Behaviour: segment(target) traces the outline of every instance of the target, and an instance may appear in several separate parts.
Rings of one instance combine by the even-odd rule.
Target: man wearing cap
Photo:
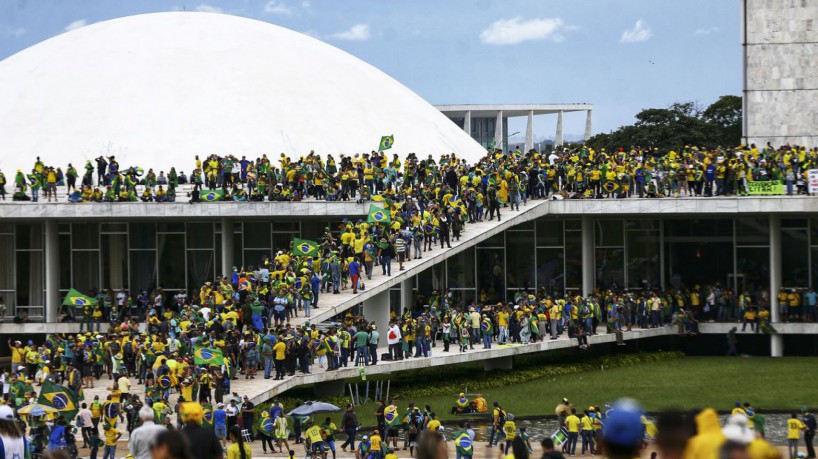
[[[645,427],[642,421],[642,411],[633,401],[619,401],[606,417],[602,440],[603,450],[607,452],[607,457],[611,459],[630,459],[634,457],[638,457],[643,445],[645,431]]]

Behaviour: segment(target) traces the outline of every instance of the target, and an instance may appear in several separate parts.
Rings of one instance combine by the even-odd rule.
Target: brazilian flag
[[[221,350],[196,346],[194,349],[194,363],[197,365],[216,365],[221,366],[224,362],[224,358]]]
[[[297,238],[293,238],[293,255],[298,257],[299,256],[310,256],[317,257],[319,254],[319,244],[314,241],[301,239]]]
[[[78,411],[78,398],[76,393],[71,389],[54,383],[47,379],[43,384],[37,403],[51,407],[55,409],[62,414],[65,419],[70,422],[74,418]]]
[[[604,183],[602,187],[606,192],[611,193],[615,192],[619,190],[619,186],[617,182],[613,181],[608,181]]]
[[[203,417],[202,422],[205,427],[214,428],[213,409],[212,405],[208,403],[203,408]]]
[[[391,222],[391,217],[388,211],[384,209],[379,208],[373,205],[371,205],[369,210],[367,222],[370,223],[380,223],[387,224]]]
[[[119,419],[119,417],[122,412],[121,405],[118,399],[115,401],[113,400],[104,402],[102,407],[103,417],[105,422],[114,427],[116,426]]]
[[[64,299],[62,304],[65,306],[71,306],[82,307],[86,305],[93,305],[97,304],[97,300],[89,296],[83,294],[76,290],[72,288],[66,295]]]
[[[224,191],[220,189],[210,190],[201,192],[200,196],[201,202],[215,202],[223,200]]]
[[[387,150],[392,148],[394,141],[394,135],[390,135],[388,136],[382,136],[380,142],[379,147],[379,151]]]

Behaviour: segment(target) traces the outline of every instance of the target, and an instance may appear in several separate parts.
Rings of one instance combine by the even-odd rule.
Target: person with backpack
[[[492,447],[495,443],[495,435],[499,436],[498,437],[498,444],[499,442],[499,438],[503,431],[503,427],[506,421],[506,417],[507,413],[499,404],[496,400],[493,404],[492,425],[489,438],[489,442],[487,447]]]

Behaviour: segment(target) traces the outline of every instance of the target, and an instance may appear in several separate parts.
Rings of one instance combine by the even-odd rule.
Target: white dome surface
[[[131,16],[97,23],[55,37],[24,50],[0,62],[0,168],[31,170],[37,155],[46,163],[64,168],[69,161],[82,173],[83,161],[102,155],[115,155],[121,167],[138,166],[166,171],[172,166],[188,172],[194,168],[194,155],[231,154],[253,158],[266,154],[276,164],[281,151],[295,157],[314,150],[323,155],[353,154],[377,149],[382,135],[395,135],[394,147],[387,153],[431,155],[454,152],[472,162],[484,154],[484,149],[430,104],[391,77],[359,59],[317,39],[266,22],[224,14],[184,12],[171,12]]]

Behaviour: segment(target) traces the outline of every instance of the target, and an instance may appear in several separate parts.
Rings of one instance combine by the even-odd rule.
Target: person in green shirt
[[[369,334],[364,330],[360,330],[352,337],[356,345],[356,366],[360,366],[362,362],[364,366],[369,366],[369,354],[368,350]]]
[[[759,434],[762,439],[765,438],[766,417],[761,414],[761,408],[756,408],[754,412],[753,420],[754,428],[757,434]]]

